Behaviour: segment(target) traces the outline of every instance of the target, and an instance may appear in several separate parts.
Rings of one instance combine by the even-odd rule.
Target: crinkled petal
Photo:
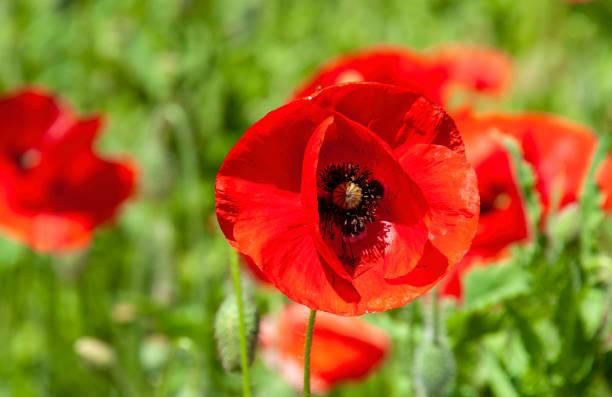
[[[430,226],[429,239],[434,246],[453,264],[457,263],[469,249],[478,224],[479,204],[478,184],[474,170],[463,155],[456,153],[445,147],[436,145],[416,145],[410,150],[404,151],[400,160],[401,165],[421,189],[430,208],[432,222]],[[448,188],[453,185],[453,189]]]
[[[463,152],[463,146],[461,137],[452,120],[441,107],[431,102],[422,96],[397,86],[368,83],[333,86],[318,92],[311,99],[324,108],[341,114],[345,117],[366,127],[371,131],[375,133],[393,149],[403,145],[412,145],[420,143],[430,143],[450,147],[453,151]]]
[[[251,194],[269,186],[275,189],[298,193],[300,191],[303,156],[308,140],[319,123],[330,114],[304,100],[300,100],[282,107],[270,113],[250,128],[229,153],[218,174],[215,185],[217,216],[222,230],[230,242],[236,242],[233,233],[233,224],[242,207],[248,206]]]

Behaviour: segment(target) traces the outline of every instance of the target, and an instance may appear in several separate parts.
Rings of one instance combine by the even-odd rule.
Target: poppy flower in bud
[[[354,83],[334,86],[319,91],[308,98],[298,99],[270,113],[249,129],[229,153],[216,178],[216,211],[221,228],[229,242],[241,253],[249,257],[274,285],[292,299],[313,309],[346,315],[356,315],[398,307],[424,294],[461,259],[469,247],[477,226],[479,202],[475,172],[465,158],[462,140],[453,122],[443,109],[419,95],[400,87],[374,83]]]
[[[555,115],[532,113],[513,114],[495,113],[474,114],[470,109],[462,109],[453,113],[453,118],[462,133],[466,148],[466,155],[478,175],[481,209],[478,229],[470,250],[462,261],[442,283],[442,293],[461,298],[461,276],[475,261],[489,261],[498,259],[505,254],[505,248],[512,243],[528,239],[527,215],[510,156],[499,139],[504,136],[514,139],[522,150],[525,159],[533,168],[536,178],[536,189],[540,197],[544,217],[554,208],[562,208],[571,203],[578,201],[598,143],[595,133],[585,127]],[[597,174],[597,181],[603,196],[603,208],[612,210],[612,158],[608,157],[600,167]]]
[[[447,105],[453,89],[460,88],[468,91],[497,96],[505,92],[510,85],[512,70],[510,58],[503,52],[493,48],[464,45],[449,45],[424,52],[418,52],[407,48],[387,47],[376,47],[362,50],[344,55],[325,64],[295,92],[294,99],[310,95],[320,88],[340,83],[363,81],[398,85],[419,93],[438,104]]]
[[[133,165],[126,161],[119,162],[102,159],[94,151],[92,144],[101,126],[101,117],[80,118],[63,103],[59,102],[53,95],[37,89],[29,89],[0,99],[0,229],[5,236],[18,240],[36,250],[47,252],[62,252],[82,248],[90,241],[94,230],[97,226],[113,217],[119,205],[131,195],[134,188],[135,170]]]
[[[343,317],[326,313],[318,313],[315,322],[311,354],[311,387],[314,393],[325,393],[341,381],[362,379],[375,370],[386,357],[390,349],[391,341],[386,332],[360,319]],[[278,318],[265,317],[260,324],[261,333],[259,337],[263,358],[267,365],[281,372],[285,379],[299,391],[303,385],[303,364],[305,336],[309,312],[304,306],[292,304],[283,311]]]

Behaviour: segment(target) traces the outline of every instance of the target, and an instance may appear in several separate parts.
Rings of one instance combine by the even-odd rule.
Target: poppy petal
[[[510,57],[504,52],[491,47],[455,44],[420,53],[408,48],[386,47],[377,47],[361,50],[341,56],[324,64],[294,93],[293,98],[306,97],[325,87],[351,82],[375,82],[403,87],[423,95],[433,102],[444,105],[449,103],[451,89],[461,87],[466,90],[496,96],[502,94],[509,88],[512,77],[512,65]]]
[[[447,257],[443,254],[428,240],[423,254],[418,263],[412,271],[403,276],[386,280],[391,284],[409,284],[418,287],[425,287],[432,286],[444,276],[448,271],[450,263]]]
[[[218,174],[215,184],[217,217],[222,230],[230,242],[236,242],[233,233],[233,224],[240,210],[247,205],[252,194],[263,194],[268,189],[300,193],[300,178],[295,176],[301,174],[304,151],[307,143],[313,131],[329,114],[318,107],[310,104],[305,100],[299,100],[271,112],[250,128],[229,153]]]
[[[447,77],[447,82],[442,93],[442,103],[448,103],[450,99],[450,89],[460,87],[473,91],[498,96],[508,91],[512,81],[513,70],[511,57],[506,53],[492,47],[455,44],[437,48],[431,52],[432,63],[442,69]]]
[[[603,197],[603,208],[608,210],[612,210],[612,156],[608,156],[604,161],[600,167],[597,175],[597,179],[600,190]]]
[[[430,227],[431,243],[453,264],[459,262],[470,247],[478,223],[479,203],[478,183],[474,170],[463,155],[458,154],[445,147],[436,145],[417,145],[406,151],[399,158],[402,166],[422,190],[430,207],[432,221]],[[454,185],[456,189],[448,189],[449,185]]]
[[[11,149],[21,154],[31,148],[40,146],[53,125],[57,123],[60,118],[69,119],[64,113],[54,98],[41,92],[31,90],[27,90],[0,100],[0,120],[2,120],[2,134],[0,134],[0,145],[5,149]]]
[[[460,127],[465,140],[469,140],[472,133],[478,135],[484,132],[495,131],[512,136],[519,141],[526,161],[532,165],[537,176],[536,187],[540,195],[546,212],[553,203],[554,198],[558,196],[560,208],[567,204],[576,201],[580,193],[596,148],[597,138],[594,132],[587,128],[571,121],[555,115],[535,113],[510,114],[496,113],[485,113],[476,115],[472,114],[467,117],[454,117]]]
[[[463,148],[461,137],[450,117],[441,107],[431,102],[420,95],[409,91],[401,87],[371,83],[353,83],[355,84],[333,86],[318,92],[311,99],[326,109],[341,114],[345,117],[366,127],[380,137],[393,149],[405,144],[429,143],[446,146],[453,150],[461,152]]]

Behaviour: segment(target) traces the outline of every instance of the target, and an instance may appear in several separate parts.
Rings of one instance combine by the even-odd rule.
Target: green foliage
[[[240,396],[240,376],[226,373],[217,357],[213,328],[215,314],[228,292],[227,244],[218,229],[214,215],[214,177],[228,150],[252,123],[284,102],[294,86],[321,62],[341,52],[384,41],[421,49],[449,42],[473,42],[497,46],[509,52],[516,61],[515,91],[502,102],[484,101],[478,106],[490,109],[550,111],[592,126],[603,137],[610,136],[612,81],[612,1],[601,0],[578,6],[559,0],[430,0],[365,2],[353,0],[147,0],[0,0],[0,92],[34,82],[59,92],[81,112],[103,111],[108,125],[98,144],[100,152],[130,154],[140,164],[139,195],[126,207],[116,223],[99,232],[89,252],[57,258],[40,255],[0,238],[0,396]],[[609,340],[612,267],[612,220],[597,209],[597,194],[591,174],[578,208],[552,212],[543,237],[538,221],[540,212],[532,189],[533,179],[516,146],[509,145],[529,208],[533,239],[527,245],[513,248],[512,258],[501,264],[472,270],[465,283],[465,302],[445,305],[447,339],[457,361],[454,396],[612,396],[612,347]],[[394,342],[393,354],[379,371],[361,384],[347,384],[331,392],[333,396],[414,396],[413,359],[425,339],[420,301],[409,307],[366,317],[389,332]],[[252,374],[253,395],[286,396],[294,392],[278,375],[267,370],[256,353]],[[88,364],[75,347],[81,338],[94,338],[110,348],[114,357],[105,368]],[[258,291],[253,297],[263,314],[277,310],[286,300],[271,291]]]

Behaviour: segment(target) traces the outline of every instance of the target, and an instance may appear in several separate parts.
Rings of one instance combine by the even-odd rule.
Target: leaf
[[[511,298],[516,297],[529,291],[531,287],[532,281],[531,275],[524,269],[513,262],[488,267],[484,268],[476,268],[471,271],[466,278],[465,287],[465,304],[466,310],[480,310],[488,308]]]
[[[517,178],[529,216],[528,222],[530,227],[529,234],[534,238],[539,235],[539,223],[542,212],[540,197],[535,187],[536,181],[536,175],[531,165],[524,160],[522,150],[514,139],[506,136],[501,137],[502,142],[509,152],[513,161]]]
[[[487,381],[495,396],[500,397],[519,397],[520,395],[512,383],[509,376],[501,366],[497,358],[490,351],[485,351],[483,354],[483,367]]]
[[[580,314],[586,338],[590,339],[594,337],[596,332],[603,320],[606,307],[606,295],[604,291],[597,289],[589,289],[579,306]]]
[[[581,256],[583,262],[587,260],[593,253],[600,227],[604,219],[604,216],[600,206],[601,196],[595,178],[595,174],[606,155],[609,144],[609,139],[607,135],[603,135],[601,139],[600,143],[593,157],[592,163],[586,178],[580,200],[580,210],[582,230],[580,238]]]
[[[545,357],[542,344],[536,332],[533,328],[533,324],[517,310],[509,305],[506,310],[513,320],[518,330],[523,343],[529,354],[530,361],[534,364],[542,363]]]

